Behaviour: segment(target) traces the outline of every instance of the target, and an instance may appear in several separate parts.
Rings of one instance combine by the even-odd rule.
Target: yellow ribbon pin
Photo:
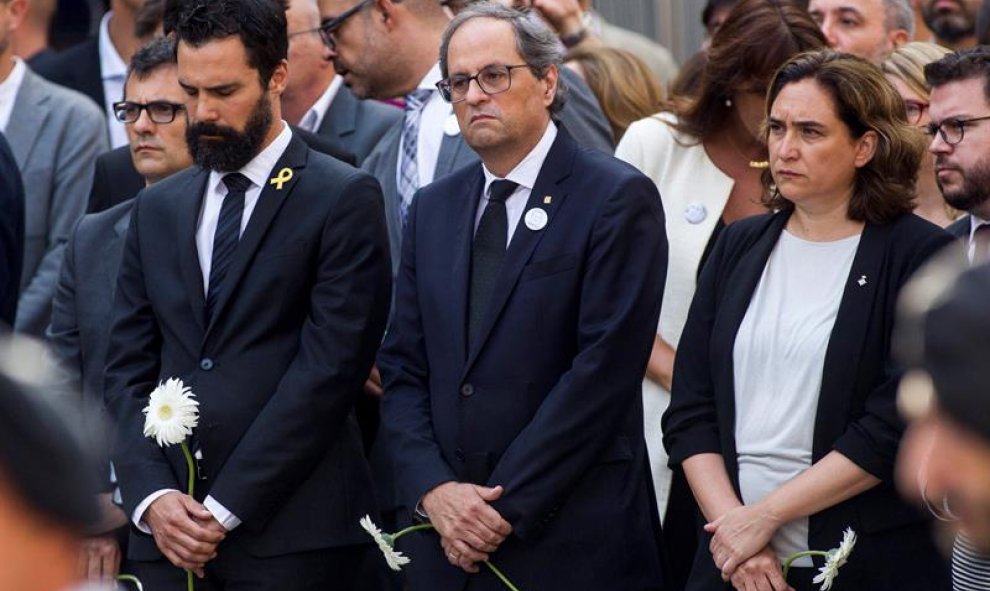
[[[270,184],[276,186],[276,190],[282,190],[283,184],[287,182],[292,179],[293,175],[293,170],[289,168],[284,168],[279,171],[278,175],[270,180]]]

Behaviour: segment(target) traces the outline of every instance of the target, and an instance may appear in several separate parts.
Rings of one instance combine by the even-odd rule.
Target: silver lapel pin
[[[866,285],[867,283],[867,279],[866,275],[861,275],[857,282],[861,287]]]

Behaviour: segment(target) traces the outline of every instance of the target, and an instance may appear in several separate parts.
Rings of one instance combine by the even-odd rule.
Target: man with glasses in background
[[[87,215],[80,219],[69,238],[53,304],[52,320],[47,335],[53,352],[66,372],[66,377],[81,388],[86,417],[103,417],[104,368],[117,275],[133,202],[129,199],[103,212]],[[178,83],[174,43],[165,39],[158,39],[135,53],[128,70],[123,101],[113,104],[115,116],[126,128],[134,167],[150,185],[193,164],[185,140],[187,117],[183,106],[184,94]],[[103,491],[98,498],[102,515],[100,532],[85,541],[80,562],[81,574],[94,580],[113,581],[123,557],[122,544],[126,539],[126,514],[112,502],[114,485],[110,470],[108,441],[94,446],[104,453],[103,465],[109,470],[102,475]],[[98,426],[87,431],[106,434],[109,426]]]
[[[496,591],[504,586],[482,562],[490,559],[520,589],[614,589],[656,591],[664,589],[643,432],[641,380],[651,348],[666,272],[667,246],[662,208],[655,184],[639,171],[607,154],[582,147],[554,118],[566,97],[559,75],[563,52],[554,32],[535,14],[483,2],[460,13],[442,35],[439,92],[452,105],[462,136],[482,160],[420,189],[410,207],[391,327],[378,359],[387,392],[382,403],[385,438],[395,462],[401,503],[432,523],[437,533],[408,538],[410,591],[461,590]]]

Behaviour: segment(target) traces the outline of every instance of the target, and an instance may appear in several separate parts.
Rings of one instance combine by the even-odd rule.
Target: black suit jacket
[[[103,113],[105,106],[105,99],[102,76],[100,68],[99,43],[99,36],[94,36],[78,44],[68,48],[33,65],[32,69],[38,74],[55,83],[83,93],[95,101]]]
[[[25,198],[20,174],[16,161],[4,136],[0,132],[0,321],[9,327],[13,325],[16,313],[24,254]]]
[[[403,118],[403,110],[378,101],[358,99],[348,87],[342,85],[338,90],[325,115],[318,130],[318,134],[328,138],[349,151],[355,154],[358,163],[362,162],[392,126],[397,124]]]
[[[86,213],[95,213],[108,209],[134,197],[145,185],[145,181],[134,166],[129,146],[121,146],[97,157],[95,172]],[[292,126],[292,131],[312,149],[352,165],[356,165],[356,158],[331,140]]]
[[[813,549],[835,548],[845,527],[852,527],[859,537],[853,563],[841,574],[844,579],[882,575],[888,583],[864,589],[942,589],[943,567],[934,549],[928,563],[920,562],[907,569],[896,563],[898,552],[891,547],[871,565],[865,558],[878,549],[871,545],[871,536],[899,528],[927,527],[927,515],[901,501],[892,484],[894,463],[903,428],[895,406],[896,386],[900,372],[893,367],[889,350],[899,291],[918,266],[951,240],[951,236],[935,226],[909,213],[886,225],[865,225],[827,347],[813,438],[812,462],[816,462],[835,449],[884,483],[871,490],[810,517],[809,546]],[[699,453],[720,453],[738,496],[739,490],[735,432],[733,351],[736,335],[770,255],[791,214],[785,212],[748,218],[725,228],[703,270],[677,352],[671,404],[663,419],[664,440],[673,466]],[[688,587],[721,589],[721,580],[708,552],[709,536],[703,534],[692,574],[692,582],[708,580],[715,587]]]
[[[971,231],[971,214],[964,214],[945,228],[949,233],[965,242],[968,242]]]
[[[387,238],[380,187],[370,175],[311,150],[295,136],[272,171],[291,168],[294,176],[280,189],[268,184],[263,190],[233,258],[211,322],[204,324],[204,289],[194,235],[209,173],[192,167],[146,188],[136,199],[119,274],[106,373],[106,403],[119,428],[114,458],[128,515],[151,493],[166,488],[185,490],[186,465],[177,445],[163,450],[142,435],[143,415],[150,391],[164,378],[180,377],[198,396],[200,416],[195,436],[204,456],[196,498],[210,495],[244,522],[229,534],[256,556],[270,556],[369,541],[357,520],[373,510],[369,475],[353,415],[354,400],[361,392],[384,331],[391,290]],[[158,557],[151,537],[132,532],[129,554],[137,560]]]
[[[466,331],[471,253],[475,216],[484,184],[481,164],[470,165],[420,190],[413,201],[398,275],[395,313],[379,362],[385,385],[382,407],[385,438],[393,455],[405,506],[413,508],[426,492],[444,482],[455,481],[504,486],[505,494],[492,505],[513,527],[513,533],[491,558],[521,589],[662,589],[661,573],[652,524],[641,395],[642,377],[655,332],[666,268],[664,218],[655,184],[632,167],[596,150],[581,147],[562,129],[543,165],[525,210],[543,209],[549,221],[544,228],[530,229],[522,219],[510,242],[478,340],[468,345]],[[468,585],[466,573],[448,564],[435,533],[401,540],[414,560],[408,569],[411,589],[453,591]],[[503,588],[487,571],[471,579],[470,590]]]

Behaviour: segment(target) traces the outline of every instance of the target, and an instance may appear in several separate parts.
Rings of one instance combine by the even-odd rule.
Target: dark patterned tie
[[[472,261],[470,283],[468,337],[470,346],[476,338],[489,305],[491,296],[506,250],[508,231],[508,224],[505,201],[515,190],[518,185],[512,181],[498,180],[491,183],[489,199],[475,234],[472,250]]]
[[[231,173],[223,176],[223,181],[229,191],[223,201],[214,237],[211,268],[206,303],[206,320],[208,325],[212,317],[223,283],[239,241],[246,191],[253,183],[241,173]]]

